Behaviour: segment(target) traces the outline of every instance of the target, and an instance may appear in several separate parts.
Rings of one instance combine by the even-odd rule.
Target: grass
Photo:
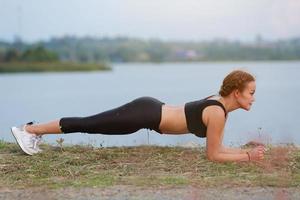
[[[27,156],[22,153],[16,144],[0,141],[0,187],[17,188],[43,187],[52,188],[59,188],[68,186],[75,187],[104,187],[116,185],[153,186],[177,186],[194,185],[206,187],[211,187],[223,185],[238,186],[261,186],[284,187],[293,187],[300,186],[300,149],[292,145],[271,147],[267,153],[264,161],[248,163],[217,163],[211,162],[206,159],[204,148],[161,147],[155,146],[121,147],[97,148],[87,145],[59,146],[41,145],[45,152],[32,156]]]
[[[23,72],[50,72],[75,71],[85,71],[106,70],[111,70],[111,67],[107,64],[102,63],[102,64],[77,63],[67,62],[15,62],[1,63],[0,61],[0,73],[4,73]]]

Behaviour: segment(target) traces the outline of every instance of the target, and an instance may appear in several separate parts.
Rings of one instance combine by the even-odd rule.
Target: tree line
[[[86,63],[117,62],[178,62],[201,61],[219,61],[274,60],[300,60],[300,38],[295,38],[283,40],[271,41],[262,40],[259,36],[255,41],[251,42],[230,41],[225,39],[217,39],[209,41],[163,41],[155,39],[145,40],[134,38],[122,37],[110,38],[106,37],[102,38],[83,37],[81,38],[69,36],[53,38],[48,41],[43,41],[32,44],[28,44],[21,41],[11,42],[13,43],[0,42],[0,61],[4,61],[8,62],[16,60],[23,61],[66,61]]]
[[[15,48],[9,48],[5,51],[2,53],[0,53],[0,62],[52,62],[59,61],[59,56],[57,53],[50,51],[46,49],[42,46],[36,46],[38,47],[33,47],[29,48],[24,51],[20,51],[19,49]]]

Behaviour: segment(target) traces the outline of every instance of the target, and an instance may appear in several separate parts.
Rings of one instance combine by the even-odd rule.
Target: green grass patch
[[[188,179],[185,177],[178,177],[174,176],[172,177],[166,177],[160,178],[163,185],[185,185],[189,183]]]
[[[107,70],[111,70],[111,66],[105,63],[100,63],[96,64],[92,63],[83,63],[61,62],[13,62],[1,63],[0,61],[0,73],[4,73],[25,72],[54,72],[75,71],[88,71]]]
[[[220,186],[225,184],[235,186],[261,186],[284,187],[293,187],[300,186],[300,149],[293,146],[273,147],[266,153],[266,157],[264,161],[253,163],[240,163],[236,162],[220,163],[211,162],[206,159],[204,147],[198,148],[165,147],[155,146],[120,147],[96,148],[89,145],[58,146],[42,145],[43,152],[33,156],[24,155],[16,144],[5,142],[0,140],[0,187],[24,188],[42,186],[50,188],[70,187],[104,187],[116,185],[154,186],[165,186],[194,185],[206,187]]]
[[[8,146],[7,143],[2,140],[0,140],[0,149],[4,149]]]

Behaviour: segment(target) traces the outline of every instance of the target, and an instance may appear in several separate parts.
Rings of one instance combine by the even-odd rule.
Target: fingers
[[[258,156],[261,161],[264,157],[264,151],[265,153],[264,149],[258,151]]]
[[[254,160],[258,160],[256,161],[264,159],[264,155],[266,151],[266,148],[263,146],[258,146],[254,148],[253,149],[251,152],[251,158]]]
[[[261,152],[258,156],[259,160],[263,160],[264,158],[264,154],[262,153]]]
[[[258,146],[254,148],[258,150],[260,151],[263,151],[265,153],[267,149],[266,148],[265,146]]]

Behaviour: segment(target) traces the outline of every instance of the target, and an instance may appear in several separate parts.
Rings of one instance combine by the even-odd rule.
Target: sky
[[[92,0],[0,0],[0,40],[5,41],[12,41],[18,36],[23,40],[29,42],[33,42],[41,40],[47,40],[53,37],[71,36],[86,37],[84,36],[99,37],[111,37],[124,36],[145,39],[178,40],[195,41],[210,40],[218,38],[223,38],[231,40],[252,41],[258,35],[267,40],[286,39],[300,36],[300,0],[195,0]]]

